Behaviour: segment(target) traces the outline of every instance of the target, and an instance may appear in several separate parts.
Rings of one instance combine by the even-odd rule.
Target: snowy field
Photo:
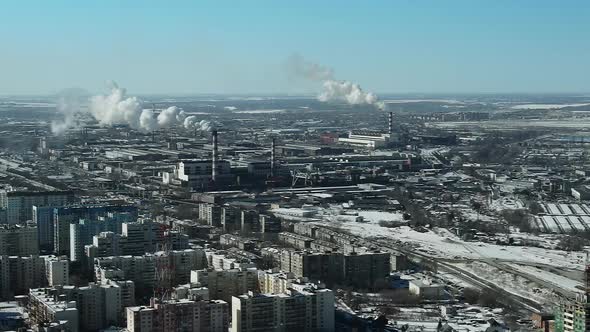
[[[400,242],[407,246],[411,246],[416,251],[436,258],[451,259],[494,259],[505,262],[536,264],[582,270],[585,262],[585,255],[581,252],[570,252],[533,247],[519,246],[505,246],[476,242],[467,242],[445,229],[435,229],[424,233],[416,231],[407,226],[392,228],[381,227],[377,222],[360,223],[351,221],[335,223],[328,221],[317,222],[326,226],[336,226],[346,230],[355,235],[367,238],[384,238]]]

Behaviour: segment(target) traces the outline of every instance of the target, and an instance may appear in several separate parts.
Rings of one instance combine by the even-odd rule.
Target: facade
[[[95,277],[97,281],[101,282],[106,279],[132,280],[138,287],[152,287],[159,285],[158,276],[158,267],[166,267],[170,274],[169,277],[173,285],[184,284],[188,283],[191,277],[191,270],[199,270],[207,267],[207,261],[203,250],[188,249],[187,250],[164,252],[157,252],[153,254],[146,254],[142,256],[121,256],[103,257],[95,259]]]
[[[33,212],[33,206],[63,206],[74,202],[74,194],[70,191],[47,191],[35,192],[13,191],[8,191],[2,190],[0,193],[0,209],[5,209],[6,216],[5,220],[9,223],[17,223],[32,220]]]
[[[29,289],[47,286],[48,285],[69,284],[69,263],[66,258],[62,257],[48,256],[0,256],[0,299],[11,299],[16,295],[22,295],[27,293]]]
[[[190,283],[209,288],[209,297],[212,299],[220,299],[230,303],[232,296],[240,295],[257,289],[257,277],[258,271],[254,268],[250,268],[248,269],[214,270],[209,269],[197,270],[191,271],[191,276]]]
[[[44,288],[31,290],[30,294],[42,294],[53,297],[63,303],[73,304],[78,316],[79,331],[94,331],[106,328],[110,326],[117,326],[122,324],[124,320],[123,310],[122,291],[119,285],[112,283],[99,285],[91,282],[87,287],[63,286],[48,288]]]
[[[290,289],[284,294],[262,294],[256,295],[252,292],[232,298],[232,332],[271,331],[315,331],[322,332],[334,331],[334,293],[328,289],[317,289],[305,287],[298,290]]]
[[[296,278],[307,278],[313,281],[322,281],[329,285],[337,284],[345,284],[361,288],[372,288],[378,280],[382,280],[388,276],[390,272],[390,254],[382,252],[353,252],[346,254],[335,252],[317,252],[306,250],[279,250],[273,257],[277,260],[282,271],[293,273]]]
[[[69,279],[69,262],[65,256],[60,257],[52,256],[44,256],[45,262],[45,270],[47,282],[48,286],[68,285],[70,280]]]
[[[559,304],[555,313],[555,332],[581,332],[590,331],[590,305],[587,294],[577,294],[576,299],[573,301],[564,302]]]
[[[423,299],[436,300],[443,299],[445,295],[444,286],[445,285],[433,283],[429,280],[423,279],[425,280],[409,280],[409,291],[410,293],[418,296]]]
[[[79,224],[81,219],[87,222],[90,234],[94,227],[103,228],[106,230],[112,230],[116,232],[121,232],[120,225],[124,222],[136,221],[137,217],[137,207],[129,205],[75,205],[77,206],[56,207],[53,211],[54,253],[61,255],[70,255],[70,251],[71,247],[70,242],[70,224]],[[106,224],[97,224],[103,220]],[[96,226],[90,226],[91,224]]]
[[[219,205],[208,203],[199,203],[199,219],[206,221],[208,225],[218,227],[222,226],[222,219],[221,221],[222,213],[222,209]]]
[[[0,255],[9,255],[20,256],[39,255],[39,248],[37,228],[27,225],[18,225],[10,224],[8,225],[0,225]]]
[[[37,206],[33,206],[32,219],[37,226],[39,249],[44,253],[49,252],[53,252],[54,246],[53,238],[54,236],[53,211],[53,207],[49,206]]]
[[[238,257],[236,254],[224,251],[205,251],[209,267],[215,270],[243,269],[252,268],[256,266],[251,260],[243,257]]]
[[[130,307],[126,308],[127,322],[127,331],[132,332],[147,332],[200,331],[223,332],[228,331],[229,313],[228,305],[225,301],[213,300],[214,301],[203,300],[195,301],[186,299],[158,302],[153,299],[150,306]]]
[[[28,311],[31,324],[41,330],[41,328],[47,324],[56,323],[62,327],[66,328],[66,331],[76,332],[80,331],[79,326],[79,313],[75,301],[68,301],[63,297],[58,297],[54,289],[43,288],[31,289],[29,292]]]
[[[111,232],[103,232],[92,237],[92,245],[86,245],[83,250],[86,260],[91,263],[94,258],[100,257],[132,255],[137,257],[145,254],[167,249],[174,250],[183,250],[189,248],[189,241],[188,236],[176,231],[165,231],[165,226],[159,223],[145,222],[123,224],[123,234],[118,234]]]

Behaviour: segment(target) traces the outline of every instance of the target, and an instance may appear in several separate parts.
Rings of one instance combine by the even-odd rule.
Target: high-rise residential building
[[[170,280],[173,285],[185,284],[189,282],[190,278],[191,270],[199,270],[207,267],[207,261],[203,250],[197,249],[186,249],[186,250],[163,252],[157,252],[153,254],[147,254],[140,256],[121,256],[103,257],[95,259],[95,276],[96,280],[111,279],[118,278],[124,280],[133,280],[138,287],[151,287],[158,286],[158,267],[166,267]]]
[[[256,264],[249,259],[244,257],[241,257],[232,252],[228,251],[218,250],[207,250],[205,251],[210,268],[217,270],[242,269],[246,269],[252,267],[256,267]]]
[[[33,206],[62,206],[73,203],[75,199],[73,192],[69,191],[41,191],[37,192],[21,191],[10,191],[2,190],[0,193],[0,209],[4,209],[6,216],[5,220],[9,223],[17,223],[32,220],[33,212]]]
[[[117,326],[123,324],[125,318],[122,295],[122,289],[117,283],[111,283],[101,284],[91,283],[86,287],[66,286],[59,286],[50,288],[31,290],[31,293],[38,294],[44,293],[53,296],[54,298],[66,303],[75,303],[79,318],[79,329],[82,331],[96,331],[111,326]]]
[[[130,307],[126,308],[127,320],[127,330],[131,332],[143,332],[196,331],[225,332],[228,331],[229,315],[229,308],[226,302],[219,300],[192,300],[188,299],[161,301],[157,301],[153,298],[149,306],[144,306]]]
[[[258,289],[257,279],[258,271],[254,268],[250,268],[246,269],[238,269],[222,270],[204,269],[191,271],[191,276],[190,283],[209,288],[209,297],[212,299],[220,299],[230,303],[232,296],[235,296],[247,293],[249,291],[257,291]]]
[[[45,270],[47,281],[49,286],[68,285],[69,283],[69,262],[65,256],[58,257],[54,256],[42,256],[45,260]]]
[[[67,301],[65,296],[59,296],[54,290],[46,288],[39,288],[29,290],[28,308],[30,324],[38,330],[43,330],[42,328],[50,324],[59,324],[63,331],[79,332],[79,314],[75,301]]]
[[[231,232],[240,229],[241,219],[241,211],[238,207],[232,206],[222,206],[221,209],[221,226],[224,232]]]
[[[136,223],[125,223],[123,226],[123,234],[118,234],[111,232],[101,232],[100,234],[93,236],[91,245],[85,245],[83,251],[85,256],[85,260],[90,263],[97,257],[118,256],[132,255],[133,256],[140,256],[146,253],[152,253],[161,250],[183,250],[189,248],[189,241],[188,236],[177,231],[164,231],[162,224],[144,221]],[[78,229],[71,227],[75,231]]]
[[[69,252],[71,261],[80,261],[84,260],[84,247],[93,243],[93,237],[103,232],[108,232],[121,233],[123,222],[131,222],[134,220],[125,220],[124,218],[116,217],[117,214],[110,213],[107,217],[101,217],[97,220],[87,220],[83,219],[70,224],[70,247]]]
[[[256,210],[242,210],[240,214],[240,231],[245,233],[254,232],[260,232],[261,228],[259,214]]]
[[[0,255],[9,255],[20,256],[37,255],[39,254],[38,235],[36,227],[29,225],[20,224],[18,225],[11,224],[7,225],[0,225]]]
[[[32,216],[32,220],[37,226],[39,248],[42,253],[48,253],[53,252],[54,247],[53,236],[54,238],[53,209],[55,207],[47,206],[36,206],[36,205],[31,208],[33,209]]]
[[[587,265],[585,271],[585,292],[576,294],[576,298],[574,300],[564,301],[558,304],[555,313],[555,332],[583,332],[590,331],[590,265]]]
[[[280,250],[274,257],[279,260],[281,271],[293,273],[297,278],[305,277],[311,280],[318,280],[330,285],[337,283],[342,283],[356,287],[363,288],[373,288],[377,282],[382,280],[388,276],[391,270],[390,265],[390,260],[391,254],[386,252],[360,251],[347,254],[335,252],[318,252],[307,250],[287,250]]]
[[[273,331],[314,331],[323,332],[334,331],[334,293],[328,289],[320,289],[311,285],[307,284],[297,289],[292,288],[281,294],[256,294],[252,292],[232,298],[232,332]]]
[[[0,256],[0,299],[11,299],[16,295],[22,295],[27,293],[29,289],[34,288],[43,287],[49,285],[64,285],[69,283],[69,263],[66,257],[46,256]]]
[[[258,270],[258,274],[257,279],[259,292],[265,294],[276,294],[285,293],[295,279],[294,275],[291,273],[281,272],[277,272]]]
[[[199,203],[199,219],[206,221],[208,225],[213,226],[220,227],[222,224],[221,216],[222,218],[222,209],[220,205],[209,203]]]
[[[70,255],[71,244],[70,243],[70,224],[79,224],[82,219],[88,226],[88,234],[94,231],[97,235],[99,230],[104,231],[112,231],[118,233],[122,232],[122,224],[137,221],[137,207],[130,205],[76,205],[74,206],[56,207],[53,211],[53,220],[54,250],[56,254],[65,255]]]

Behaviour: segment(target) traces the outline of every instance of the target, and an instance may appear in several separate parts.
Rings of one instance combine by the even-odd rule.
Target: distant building
[[[164,172],[162,180],[166,184],[176,184],[194,191],[201,191],[210,187],[213,185],[212,166],[214,160],[208,159],[190,159],[181,161],[176,165],[174,170],[172,173]],[[230,162],[223,160],[217,160],[217,181],[225,182],[232,179]]]
[[[590,200],[590,188],[587,186],[582,186],[575,188],[571,188],[571,195],[575,198],[580,201],[585,200]]]
[[[221,215],[222,217],[222,210],[221,206],[215,204],[205,203],[199,203],[199,219],[206,221],[208,225],[218,227],[222,225]]]

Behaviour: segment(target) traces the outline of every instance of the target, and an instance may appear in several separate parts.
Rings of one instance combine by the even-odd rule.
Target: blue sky
[[[590,1],[451,1],[337,0],[215,1],[108,1],[47,1],[9,0],[0,2],[0,94],[54,93],[64,88],[81,87],[93,92],[104,90],[106,80],[114,80],[133,93],[292,93],[311,92],[317,89],[317,84],[289,78],[284,69],[284,61],[290,54],[299,53],[307,59],[333,68],[337,78],[357,82],[366,89],[382,93],[437,92],[590,92]]]

